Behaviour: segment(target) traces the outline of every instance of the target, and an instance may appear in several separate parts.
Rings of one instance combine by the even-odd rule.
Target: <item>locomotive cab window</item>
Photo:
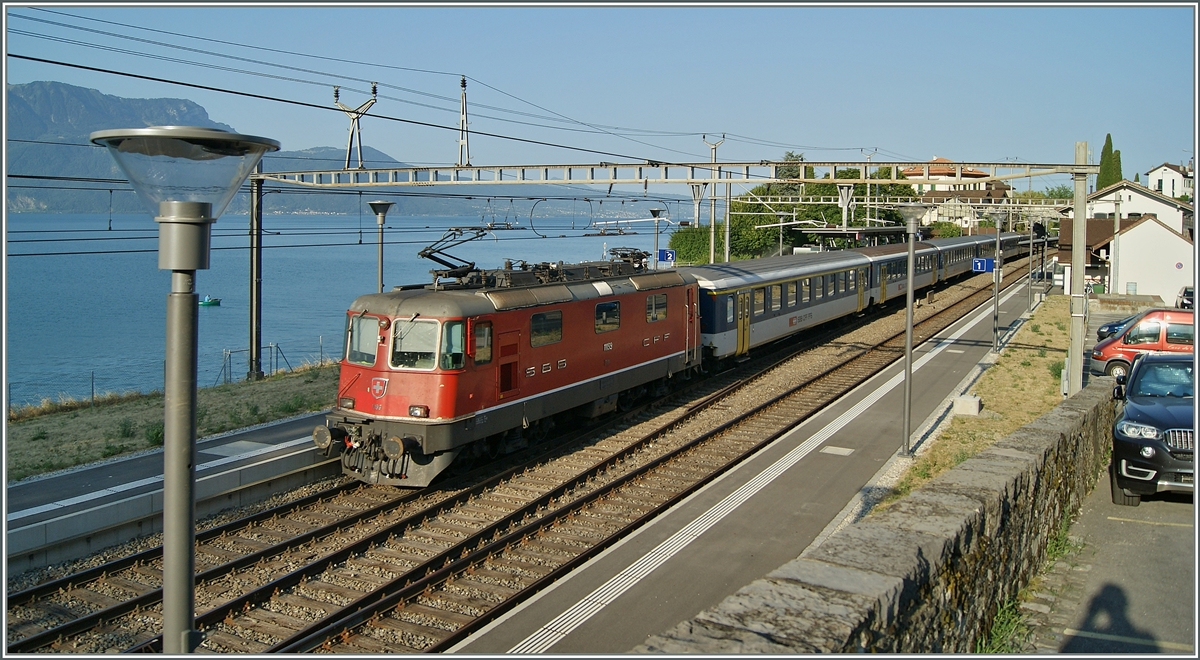
[[[646,318],[647,322],[655,322],[666,319],[667,313],[667,294],[654,294],[647,297],[646,302]]]
[[[476,323],[474,327],[474,361],[477,365],[489,363],[492,359],[492,322],[484,322]]]
[[[532,348],[560,342],[562,338],[562,311],[552,311],[548,312],[533,314],[531,318],[531,330],[530,341]]]
[[[619,301],[613,301],[597,304],[595,310],[595,332],[598,334],[613,331],[619,329],[620,325],[620,305]]]
[[[461,321],[447,321],[443,326],[440,359],[439,363],[441,369],[460,369],[465,366],[465,324]]]
[[[367,317],[363,315],[354,315],[349,317],[347,325],[347,342],[346,359],[350,362],[366,366],[374,365],[376,358],[376,352],[379,342],[379,320],[375,317]]]
[[[391,357],[391,367],[430,370],[436,367],[438,335],[438,322],[430,320],[410,320],[398,319],[394,322],[393,345]]]

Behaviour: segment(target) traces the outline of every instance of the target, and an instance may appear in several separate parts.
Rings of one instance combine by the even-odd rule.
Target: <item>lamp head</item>
[[[368,202],[368,204],[372,210],[376,215],[386,215],[390,209],[394,204],[394,202],[386,201],[377,201]]]
[[[664,209],[657,208],[651,208],[649,210],[653,218],[659,218]]]
[[[90,142],[106,147],[133,186],[152,216],[159,216],[163,202],[189,202],[209,205],[209,218],[218,218],[265,152],[278,150],[281,144],[273,139],[237,134],[217,129],[199,127],[162,126],[156,127],[95,131],[90,136]]]

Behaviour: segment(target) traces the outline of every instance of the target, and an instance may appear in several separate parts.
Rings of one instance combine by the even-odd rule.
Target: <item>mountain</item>
[[[123,174],[106,151],[88,143],[90,132],[109,128],[173,125],[199,126],[237,132],[236,128],[211,120],[205,108],[191,101],[177,98],[133,99],[103,94],[99,91],[57,82],[43,81],[7,86],[7,211],[16,212],[103,213],[144,213],[138,197],[130,191]],[[526,186],[479,185],[460,190],[396,188],[403,196],[387,196],[398,203],[392,212],[408,215],[475,215],[510,206],[507,197],[604,196],[604,192],[573,185],[569,190],[561,186],[533,184]],[[319,192],[297,186],[270,186],[287,194],[267,195],[264,202],[267,213],[312,213],[355,214],[382,190],[327,189]],[[345,148],[316,147],[304,150],[274,152],[263,159],[264,171],[338,170],[346,163]],[[362,158],[368,168],[407,166],[383,152],[364,145]],[[571,202],[549,202],[538,206],[538,214],[547,216],[571,213],[576,207]],[[237,194],[226,212],[244,215],[248,209],[249,195]]]

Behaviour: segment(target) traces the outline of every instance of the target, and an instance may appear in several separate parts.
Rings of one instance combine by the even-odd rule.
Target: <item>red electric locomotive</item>
[[[593,417],[616,409],[622,401],[665,386],[669,379],[699,366],[701,358],[696,280],[678,271],[646,271],[641,254],[631,250],[624,260],[568,265],[547,263],[479,272],[471,264],[448,271],[437,271],[432,285],[409,285],[357,298],[349,308],[336,406],[312,435],[317,446],[329,450],[339,445],[344,473],[369,483],[424,487],[462,453],[492,457],[524,447],[529,439],[548,432],[555,416],[568,412]],[[454,283],[438,283],[438,275],[453,275]]]

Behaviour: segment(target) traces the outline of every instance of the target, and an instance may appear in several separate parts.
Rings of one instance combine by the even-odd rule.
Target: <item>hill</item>
[[[6,208],[9,212],[90,213],[144,213],[144,208],[105,149],[89,144],[90,132],[117,127],[173,125],[201,126],[236,132],[237,128],[211,120],[205,108],[189,100],[175,98],[131,99],[104,94],[99,91],[48,80],[18,85],[8,85],[7,195]],[[403,189],[394,213],[409,215],[478,215],[489,210],[488,198],[525,197],[556,197],[570,194],[604,196],[603,192],[573,185],[568,193],[562,186],[534,184],[522,187],[481,185],[464,192]],[[286,194],[268,196],[264,204],[268,213],[359,213],[365,193],[347,190],[319,193],[291,186]],[[263,160],[264,171],[295,171],[341,169],[346,160],[345,148],[315,147],[298,151],[282,151],[271,154]],[[407,165],[378,150],[364,145],[363,158],[368,167],[403,167]],[[540,216],[571,213],[570,202],[538,206]],[[248,195],[237,195],[225,213],[243,214],[248,211]]]

